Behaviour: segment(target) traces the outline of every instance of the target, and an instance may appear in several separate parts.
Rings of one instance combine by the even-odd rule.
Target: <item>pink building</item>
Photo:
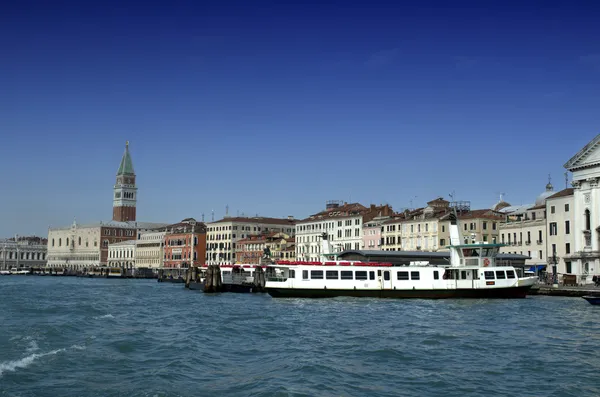
[[[381,230],[383,222],[390,218],[386,216],[387,217],[377,217],[372,220],[367,222],[363,224],[362,250],[381,250]]]

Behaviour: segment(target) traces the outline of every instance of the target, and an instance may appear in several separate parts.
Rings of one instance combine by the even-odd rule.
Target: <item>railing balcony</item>
[[[528,245],[531,245],[531,240],[530,242],[529,240],[525,242],[527,246]]]
[[[543,244],[543,240],[538,240],[536,241],[538,245],[542,245]]]

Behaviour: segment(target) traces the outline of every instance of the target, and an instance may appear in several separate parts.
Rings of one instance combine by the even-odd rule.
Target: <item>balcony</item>
[[[537,245],[542,245],[543,244],[543,240],[538,240],[536,241]]]
[[[530,244],[531,246],[531,241],[529,240],[524,243],[529,246]]]

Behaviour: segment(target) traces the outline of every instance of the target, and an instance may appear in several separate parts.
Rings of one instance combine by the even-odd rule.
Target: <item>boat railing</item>
[[[271,277],[267,277],[266,280],[272,282],[283,282],[287,281],[287,277],[278,276],[275,276]]]

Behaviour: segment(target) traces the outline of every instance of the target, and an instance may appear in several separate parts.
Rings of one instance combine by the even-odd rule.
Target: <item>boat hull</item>
[[[583,296],[582,298],[589,302],[590,304],[595,305],[600,305],[600,296]]]
[[[245,293],[249,293],[253,292],[253,286],[246,284],[222,284],[221,288],[219,292]],[[205,287],[204,282],[190,282],[188,288],[191,290],[197,290],[204,291]]]
[[[477,289],[442,289],[420,290],[416,289],[406,290],[397,289],[393,290],[370,290],[358,289],[354,290],[332,289],[308,289],[274,288],[270,287],[266,288],[269,295],[275,298],[326,298],[347,296],[352,297],[395,298],[445,299],[455,299],[459,298],[478,299],[496,298],[501,299],[525,298],[531,286],[517,286],[519,287],[501,288]]]

